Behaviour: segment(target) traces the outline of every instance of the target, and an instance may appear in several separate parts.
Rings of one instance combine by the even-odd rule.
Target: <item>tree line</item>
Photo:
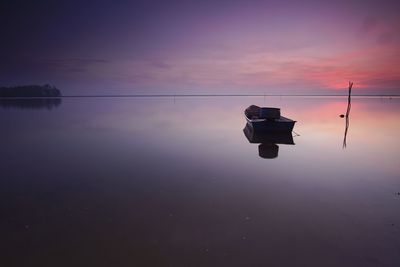
[[[42,86],[40,85],[26,85],[22,86],[6,87],[0,87],[0,97],[60,97],[61,93],[59,89],[58,89],[54,86],[47,84]]]

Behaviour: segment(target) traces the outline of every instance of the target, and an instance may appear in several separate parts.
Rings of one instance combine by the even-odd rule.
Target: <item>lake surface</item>
[[[343,143],[346,121],[338,116],[346,112],[347,99],[342,97],[150,97],[146,98],[63,98],[61,102],[0,103],[1,138],[0,143],[0,245],[0,266],[400,266],[400,98],[353,98],[345,147]],[[282,114],[297,121],[293,135],[294,145],[282,144],[261,148],[259,144],[249,142],[243,131],[246,125],[242,110],[251,104],[280,107]]]

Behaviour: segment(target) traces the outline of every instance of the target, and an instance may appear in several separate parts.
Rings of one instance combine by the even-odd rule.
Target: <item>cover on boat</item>
[[[259,113],[259,117],[263,119],[279,119],[281,117],[280,110],[279,108],[261,107]]]
[[[253,119],[257,118],[264,119],[278,119],[281,117],[280,110],[279,108],[265,107],[261,107],[254,105],[250,105],[245,111],[246,115],[250,118]]]
[[[258,118],[260,114],[259,115],[260,111],[260,107],[255,105],[252,105],[247,108],[246,108],[245,112],[248,117],[251,118],[257,117]]]

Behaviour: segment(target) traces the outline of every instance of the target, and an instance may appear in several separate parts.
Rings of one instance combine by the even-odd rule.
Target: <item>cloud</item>
[[[400,21],[397,17],[395,18],[380,18],[380,19],[373,17],[367,16],[369,17],[365,17],[360,26],[360,31],[363,37],[371,40],[380,45],[385,45],[397,42],[400,42],[400,36],[397,25],[399,25]]]
[[[48,59],[40,61],[39,62],[40,65],[47,68],[55,68],[62,71],[73,72],[85,72],[91,67],[104,64],[110,63],[110,61],[108,60],[103,59],[83,58],[72,58],[70,59]]]
[[[389,44],[394,42],[395,38],[394,34],[391,32],[383,32],[378,35],[377,40],[378,43],[384,45]]]
[[[371,32],[375,29],[377,28],[378,24],[378,19],[374,17],[366,16],[363,20],[360,28],[361,32],[366,34]]]

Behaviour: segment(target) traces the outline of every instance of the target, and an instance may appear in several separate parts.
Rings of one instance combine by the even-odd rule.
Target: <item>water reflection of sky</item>
[[[117,262],[182,265],[200,263],[208,266],[227,265],[239,263],[260,264],[267,261],[275,264],[321,266],[328,261],[337,266],[353,266],[377,263],[394,267],[400,260],[398,255],[400,223],[398,209],[400,198],[395,193],[400,191],[398,142],[400,108],[399,99],[353,98],[346,150],[342,148],[345,120],[338,117],[346,111],[346,98],[282,98],[277,97],[185,98],[160,98],[64,99],[62,106],[52,110],[7,109],[0,112],[0,119],[3,125],[0,156],[2,177],[0,183],[2,216],[1,233],[9,243],[6,262],[40,262],[50,250],[49,263],[67,253],[72,255],[65,266],[80,260],[90,265],[102,262],[104,256],[89,257],[107,249],[109,264]],[[251,104],[281,107],[282,114],[297,121],[295,131],[301,135],[294,138],[295,145],[280,145],[278,158],[271,160],[258,157],[257,144],[250,144],[242,132],[245,123],[243,109]],[[27,255],[23,260],[17,256],[21,253]]]

